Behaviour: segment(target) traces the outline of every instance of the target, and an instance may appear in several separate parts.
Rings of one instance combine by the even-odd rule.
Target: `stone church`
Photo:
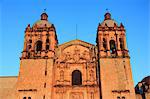
[[[33,24],[33,26],[28,25],[25,30],[24,43],[22,54],[20,58],[20,68],[18,77],[1,77],[1,82],[4,86],[1,87],[0,91],[0,95],[1,99],[136,99],[136,96],[133,83],[129,52],[127,46],[126,36],[126,32],[124,27],[122,23],[118,25],[111,17],[111,15],[108,11],[104,16],[104,21],[99,24],[97,30],[96,45],[94,45],[84,41],[76,39],[65,43],[60,45],[58,43],[57,35],[55,25],[48,22],[48,16],[45,12],[41,14],[41,19]]]

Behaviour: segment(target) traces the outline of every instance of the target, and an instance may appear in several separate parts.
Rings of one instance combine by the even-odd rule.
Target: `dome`
[[[46,20],[38,20],[38,21],[34,23],[33,28],[36,24],[36,26],[41,28],[46,26],[47,27],[51,27],[52,24],[50,23]]]
[[[112,19],[111,18],[111,14],[108,12],[104,15],[105,19],[106,20]]]
[[[46,26],[47,27],[51,27],[52,24],[48,22],[48,16],[45,12],[41,14],[41,19],[34,23],[33,28],[36,24],[36,26],[42,28]]]
[[[141,82],[145,82],[146,84],[150,85],[150,76],[148,76],[144,78]]]
[[[114,27],[115,23],[117,26],[117,24],[112,18],[111,20],[111,15],[108,11],[104,16],[104,20],[101,24],[102,27],[108,26],[109,27]]]
[[[109,27],[114,27],[114,24],[118,25],[117,24],[114,20],[110,19],[108,20],[104,20],[101,24],[102,28],[103,27],[106,25]]]

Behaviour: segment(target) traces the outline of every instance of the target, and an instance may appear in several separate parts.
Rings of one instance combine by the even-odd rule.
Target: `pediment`
[[[75,40],[59,45],[57,50],[56,51],[57,61],[61,62],[74,63],[80,62],[80,63],[84,62],[91,61],[94,56],[95,58],[96,47],[95,45],[79,40]]]
[[[59,48],[64,49],[67,47],[74,45],[80,45],[85,47],[90,48],[96,45],[92,44],[91,44],[87,42],[80,40],[76,39],[78,40],[73,40],[65,43],[58,46]]]

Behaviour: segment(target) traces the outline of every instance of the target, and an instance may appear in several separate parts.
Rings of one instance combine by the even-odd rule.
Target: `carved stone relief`
[[[90,95],[90,99],[94,99],[94,92],[91,92]]]
[[[72,53],[70,52],[66,52],[61,55],[57,60],[57,62],[65,62],[72,63],[85,62],[89,61],[91,57],[90,58],[90,53],[86,50],[81,53],[80,51],[81,50],[76,47]]]
[[[63,81],[64,79],[64,71],[62,69],[60,72],[60,81]]]
[[[74,92],[70,93],[70,99],[84,99],[83,94],[82,92]]]
[[[95,46],[90,45],[88,46],[84,46],[84,44],[82,45],[73,44],[68,46],[64,48],[63,47],[62,45],[60,49],[58,47],[58,51],[56,57],[56,61],[54,62],[59,63],[63,62],[70,63],[77,63],[88,62],[95,61],[96,57],[96,50]],[[62,48],[64,49],[61,49]]]
[[[90,81],[94,81],[95,79],[94,75],[94,71],[92,70],[90,70],[89,73],[89,79]]]

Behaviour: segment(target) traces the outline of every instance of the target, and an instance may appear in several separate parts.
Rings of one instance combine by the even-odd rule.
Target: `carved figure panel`
[[[67,62],[71,63],[84,62],[90,61],[91,58],[89,49],[86,48],[81,46],[71,46],[63,50],[62,54],[59,58],[59,61],[62,62]]]
[[[94,72],[95,71],[91,70],[89,72],[89,79],[90,81],[94,81],[95,79],[94,75],[95,77],[94,73]]]
[[[56,51],[56,62],[58,63],[63,62],[74,63],[78,63],[87,62],[94,61],[96,58],[96,47],[94,45],[90,44],[87,43],[82,41],[76,40],[74,41],[68,42],[62,45],[60,45]]]
[[[73,92],[71,93],[70,94],[70,98],[68,99],[84,99],[83,94],[82,92]]]
[[[60,81],[63,81],[64,79],[64,71],[62,69],[60,72]]]

